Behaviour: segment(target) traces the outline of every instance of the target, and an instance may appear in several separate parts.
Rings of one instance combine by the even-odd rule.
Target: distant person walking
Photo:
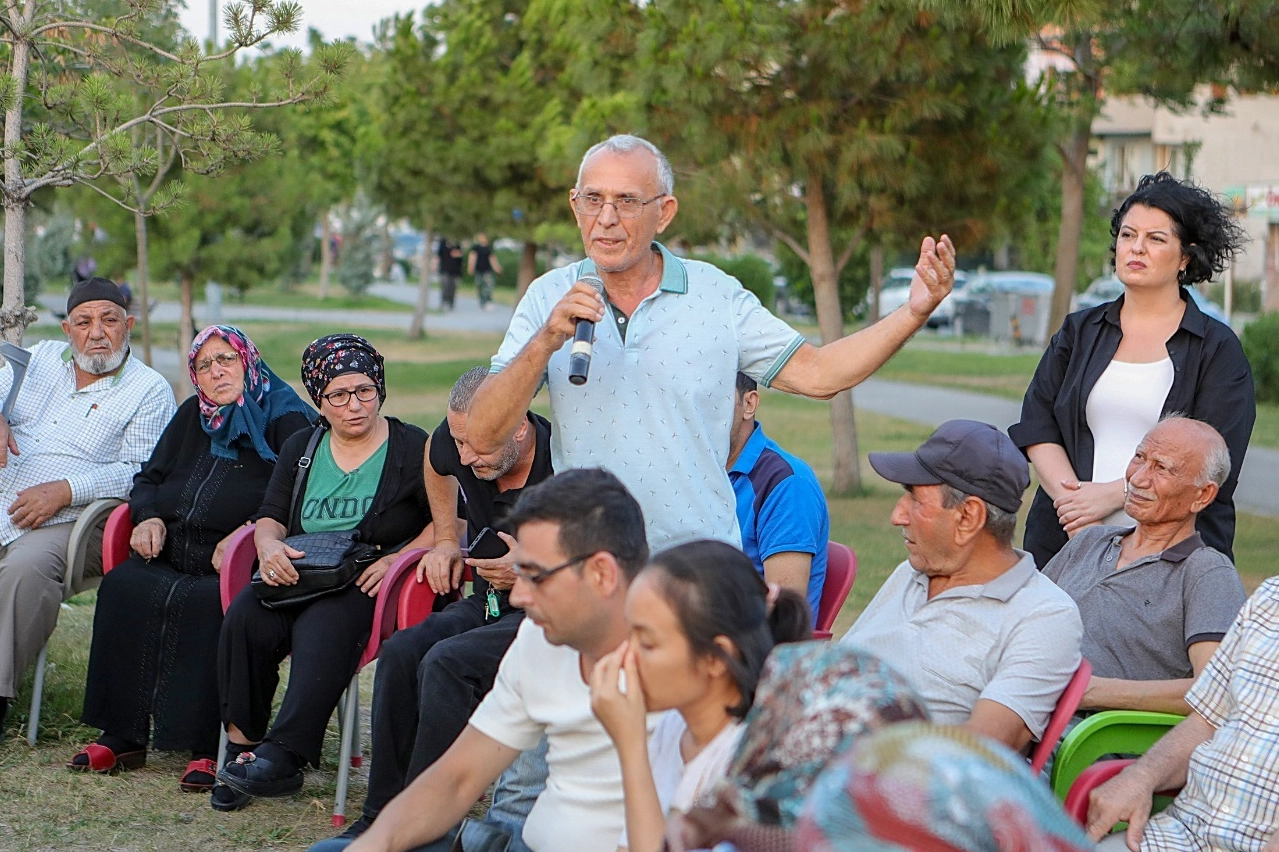
[[[475,244],[471,248],[468,259],[467,273],[475,278],[480,308],[486,310],[491,309],[496,274],[503,271],[489,243],[486,233],[481,232],[477,235]]]
[[[463,271],[463,252],[460,244],[442,236],[438,243],[436,252],[437,270],[440,277],[441,297],[441,306],[444,310],[453,311],[457,287]]]

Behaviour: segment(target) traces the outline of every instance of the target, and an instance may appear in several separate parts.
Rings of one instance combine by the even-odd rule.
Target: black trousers
[[[500,661],[516,635],[524,613],[515,610],[486,625],[483,601],[472,597],[451,604],[414,627],[396,632],[381,648],[376,675],[371,719],[372,757],[364,814],[372,819],[397,794],[443,754],[464,729],[473,711],[493,686]]]
[[[369,637],[376,600],[353,584],[346,589],[297,608],[269,609],[263,607],[250,586],[240,592],[227,610],[219,640],[218,679],[222,722],[235,725],[252,742],[267,739],[286,747],[313,765],[318,765],[324,733],[331,715],[354,674]],[[279,682],[279,663],[292,654],[289,682],[275,724],[268,730],[273,696]]]

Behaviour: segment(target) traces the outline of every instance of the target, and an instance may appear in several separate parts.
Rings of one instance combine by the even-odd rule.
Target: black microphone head
[[[604,283],[598,275],[592,274],[586,274],[579,277],[578,282],[587,284],[593,288],[602,297],[605,293]]]

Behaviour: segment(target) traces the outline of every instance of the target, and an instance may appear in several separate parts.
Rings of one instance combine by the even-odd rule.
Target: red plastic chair
[[[129,505],[125,503],[116,507],[109,516],[104,528],[102,562],[104,576],[111,570],[127,559],[130,554],[130,539],[134,526],[132,522]]]
[[[417,582],[414,571],[404,580],[398,597],[396,626],[399,630],[417,625],[434,612],[438,611],[448,604],[460,599],[462,595],[461,589],[442,595],[437,595],[426,582]],[[461,583],[473,581],[473,575],[469,566],[464,566]]]
[[[1081,658],[1080,665],[1060,697],[1042,737],[1032,753],[1031,768],[1034,773],[1040,773],[1065,732],[1067,726],[1077,710],[1091,678],[1091,664],[1085,659]]]
[[[831,629],[850,592],[855,580],[857,571],[857,558],[854,551],[846,545],[830,540],[827,545],[827,567],[817,614],[815,618],[813,636],[815,640],[831,640],[833,636]]]
[[[332,823],[335,828],[345,824],[345,806],[349,783],[349,769],[362,766],[358,727],[359,673],[368,664],[377,658],[381,645],[396,629],[397,603],[406,584],[410,585],[418,562],[426,550],[413,549],[402,552],[386,574],[379,590],[371,626],[370,636],[347,691],[338,705],[340,736],[337,785]],[[250,582],[257,559],[253,526],[246,526],[235,533],[227,546],[220,575],[221,596],[224,612],[239,592]],[[219,760],[225,755],[226,733],[223,729]]]
[[[1065,811],[1081,825],[1086,825],[1090,794],[1092,790],[1114,777],[1125,768],[1135,762],[1135,759],[1112,759],[1099,761],[1090,766],[1079,775],[1071,786],[1064,805]]]

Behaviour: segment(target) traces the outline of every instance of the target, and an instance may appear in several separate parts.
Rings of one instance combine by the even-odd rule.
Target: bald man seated
[[[1212,503],[1230,471],[1231,458],[1223,437],[1207,423],[1175,415],[1163,419],[1144,436],[1126,470],[1125,512],[1138,524],[1134,528],[1095,525],[1079,530],[1043,571],[1077,603],[1083,625],[1082,655],[1092,664],[1093,675],[1080,706],[1081,711],[1112,709],[1145,710],[1183,714],[1191,712],[1184,697],[1224,637],[1245,601],[1244,587],[1230,558],[1206,544],[1196,530],[1196,517]]]

